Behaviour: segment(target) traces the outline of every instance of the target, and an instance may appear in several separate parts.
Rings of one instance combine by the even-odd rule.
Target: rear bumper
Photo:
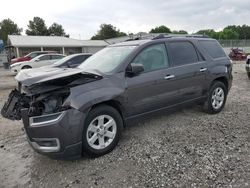
[[[24,109],[21,111],[23,123],[30,144],[34,150],[41,154],[46,155],[52,158],[61,159],[72,159],[79,158],[82,153],[82,134],[84,122],[86,115],[83,113],[75,109],[71,109],[61,112],[47,115],[32,117],[28,117],[28,109]]]

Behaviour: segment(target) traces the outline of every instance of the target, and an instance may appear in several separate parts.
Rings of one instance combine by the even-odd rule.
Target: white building
[[[63,54],[67,55],[75,53],[80,53],[84,52],[89,53],[94,53],[107,46],[109,44],[103,40],[81,40],[73,39],[65,37],[57,36],[31,36],[13,35],[9,35],[8,38],[8,45],[11,46],[16,57],[22,56],[27,54],[33,51],[56,51]]]

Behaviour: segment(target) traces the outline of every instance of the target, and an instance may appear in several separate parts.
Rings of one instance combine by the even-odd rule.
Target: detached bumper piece
[[[6,118],[12,120],[21,120],[21,109],[29,106],[29,98],[15,89],[13,90],[12,90],[7,101],[4,105],[2,109],[1,110],[1,115]]]

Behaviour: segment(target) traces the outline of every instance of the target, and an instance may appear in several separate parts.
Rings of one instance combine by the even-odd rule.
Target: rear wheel
[[[220,82],[221,81],[217,81],[215,82],[214,82],[210,89],[207,100],[206,101],[204,105],[204,109],[207,113],[211,114],[215,114],[218,113],[224,108],[227,96],[227,90],[224,83]]]
[[[89,156],[96,157],[103,155],[113,150],[114,148],[117,144],[121,135],[122,130],[123,126],[123,122],[121,116],[117,110],[112,107],[106,105],[96,106],[93,110],[92,109],[89,113],[87,117],[84,125],[83,136],[83,152],[89,155]]]
[[[21,68],[23,69],[31,69],[33,67],[26,65]]]

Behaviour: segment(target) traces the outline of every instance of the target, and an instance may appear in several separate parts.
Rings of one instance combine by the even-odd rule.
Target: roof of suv
[[[169,35],[165,36],[162,36],[158,35],[160,36],[150,39],[137,39],[123,42],[114,44],[109,46],[139,46],[146,43],[156,41],[177,40],[184,40],[182,39],[191,40],[216,40],[211,38],[210,38],[206,36],[200,35],[172,35],[174,36]]]

